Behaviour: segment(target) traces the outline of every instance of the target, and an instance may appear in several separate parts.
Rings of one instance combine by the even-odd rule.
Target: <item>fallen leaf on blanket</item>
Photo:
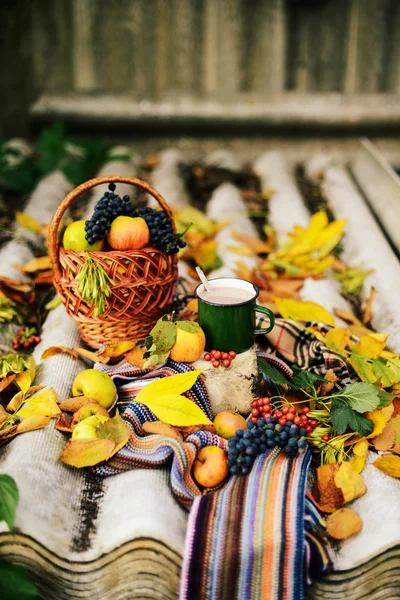
[[[384,429],[386,424],[386,420],[381,410],[375,410],[373,411],[367,412],[363,415],[374,423],[374,428],[370,434],[366,436],[366,439],[374,438],[378,436],[382,433]]]
[[[49,311],[54,309],[60,305],[61,303],[62,305],[62,300],[60,296],[57,295],[45,305],[45,309]]]
[[[16,394],[13,397],[7,405],[6,407],[6,411],[10,413],[12,413],[16,411],[21,404],[24,398],[23,394],[21,391]]]
[[[0,427],[9,417],[9,415],[1,404],[0,405]]]
[[[369,296],[368,297],[365,303],[364,310],[363,319],[363,323],[366,325],[370,323],[372,319],[372,305],[375,297],[377,293],[377,290],[373,287],[371,287]]]
[[[386,423],[382,433],[375,437],[372,442],[376,450],[383,452],[385,452],[391,449],[395,443],[396,439],[396,435],[395,431],[390,422]]]
[[[183,437],[175,428],[168,424],[160,421],[156,421],[154,422],[147,422],[143,423],[142,428],[144,432],[151,434],[155,434],[164,436],[171,437],[179,441],[183,441]]]
[[[377,358],[381,353],[384,350],[388,336],[389,335],[381,335],[377,340],[377,337],[370,334],[361,337],[357,343],[352,347],[352,351],[361,356],[366,358],[373,359]]]
[[[390,455],[392,454],[386,454],[388,455],[381,456],[372,464],[385,473],[393,477],[400,478],[400,456]]]
[[[27,405],[17,411],[16,415],[23,418],[26,418],[34,414],[52,417],[59,415],[61,411],[58,405],[59,401],[59,398],[53,388],[48,388],[40,393],[25,400]]]
[[[147,360],[143,358],[143,353],[144,349],[138,346],[135,346],[135,347],[125,354],[125,360],[130,364],[142,370],[146,361]]]
[[[338,378],[333,370],[334,369],[329,369],[324,375],[324,379],[328,380],[329,383],[322,383],[318,393],[319,393],[320,396],[324,396],[328,394],[333,388]]]
[[[214,425],[212,424],[207,425],[203,424],[198,424],[200,425],[188,426],[174,426],[174,430],[175,429],[180,432],[183,437],[184,438],[185,438],[190,435],[199,431],[204,431],[209,433],[216,434],[216,429]]]
[[[80,439],[70,440],[59,457],[59,461],[74,467],[81,468],[95,465],[109,459],[115,446],[113,439],[97,439]]]
[[[118,357],[124,355],[131,350],[136,346],[136,341],[125,341],[123,342],[119,342],[110,344],[106,346],[104,350],[103,350],[97,355],[102,358],[107,357]]]
[[[344,540],[358,533],[362,528],[363,523],[360,517],[354,510],[347,508],[342,508],[329,516],[326,522],[326,530],[329,535],[335,539]]]
[[[28,391],[26,395],[26,398],[28,398],[34,394],[35,394],[43,389],[45,389],[46,386],[42,385],[37,385],[39,386],[31,386]]]
[[[24,228],[37,234],[40,233],[41,225],[39,221],[35,218],[26,213],[23,213],[19,211],[16,211],[15,218],[18,224]]]
[[[49,424],[51,417],[35,414],[23,419],[23,422],[18,423],[16,433],[18,434],[40,429],[45,427]]]
[[[83,358],[85,358],[95,363],[107,364],[109,362],[110,358],[111,357],[103,357],[99,356],[96,352],[89,351],[83,348],[78,348],[78,347],[73,349]]]
[[[71,422],[67,416],[63,415],[61,415],[56,422],[54,428],[60,431],[71,433],[72,431],[71,426]]]
[[[62,411],[75,413],[81,408],[90,404],[96,404],[100,405],[97,401],[91,398],[82,396],[76,396],[78,397],[73,397],[63,401],[59,405],[59,407]]]
[[[33,273],[37,271],[48,270],[52,268],[51,260],[49,256],[44,256],[37,258],[33,259],[24,265],[15,264],[14,267],[18,269],[20,272],[27,273]]]
[[[17,424],[12,424],[5,428],[6,429],[1,429],[0,432],[0,446],[4,445],[5,444],[10,440],[15,437],[17,428]]]
[[[332,513],[344,504],[344,497],[341,489],[336,486],[335,481],[335,476],[341,466],[337,463],[332,464],[328,464],[317,467],[317,483],[319,495],[319,499],[317,498],[320,508],[323,512]]]
[[[291,319],[299,321],[316,321],[325,323],[334,326],[335,322],[333,316],[325,308],[318,304],[310,301],[299,301],[286,298],[276,298],[274,300],[280,313],[284,319]]]
[[[381,413],[382,413],[387,423],[392,418],[394,411],[394,406],[392,401],[389,405],[381,409]]]
[[[273,248],[267,243],[251,237],[236,231],[232,231],[231,235],[235,240],[244,244],[251,250],[252,255],[257,254],[268,254],[273,251]]]
[[[48,348],[43,352],[41,356],[41,360],[47,359],[60,353],[67,353],[72,356],[73,356],[73,358],[77,359],[79,355],[75,349],[70,348],[62,346],[53,346]]]
[[[97,402],[92,402],[81,407],[75,412],[74,412],[72,420],[70,426],[72,431],[76,425],[84,419],[94,415],[100,415],[104,416],[109,417],[109,414],[107,410]]]
[[[145,403],[147,399],[151,399],[155,396],[160,396],[168,394],[181,394],[191,389],[196,382],[198,376],[202,373],[203,369],[198,369],[196,370],[190,371],[162,378],[152,382],[143,388],[136,397],[135,401]]]
[[[21,372],[17,374],[15,378],[15,382],[18,386],[23,394],[25,395],[28,391],[29,390],[31,385],[32,379],[30,374],[26,372]]]
[[[119,451],[128,442],[130,435],[130,427],[123,421],[117,409],[116,415],[112,418],[100,424],[98,428],[98,438],[110,440],[114,443],[114,447],[111,452],[110,457]]]
[[[159,419],[169,424],[178,426],[183,425],[209,424],[211,422],[199,406],[194,402],[183,396],[178,394],[167,394],[160,396],[155,395],[151,398],[147,397],[145,401],[139,398],[140,392],[135,401],[145,404],[155,415]]]
[[[364,495],[366,491],[366,487],[363,479],[359,473],[353,469],[349,462],[343,462],[335,474],[334,479],[336,487],[340,489],[343,495],[344,503],[347,503]]]
[[[366,439],[362,439],[356,443],[353,448],[354,457],[349,463],[354,470],[358,473],[360,473],[363,471],[368,453],[368,449],[369,445]]]

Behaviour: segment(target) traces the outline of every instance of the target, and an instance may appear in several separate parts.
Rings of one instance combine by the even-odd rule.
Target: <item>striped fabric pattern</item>
[[[249,475],[232,477],[224,489],[198,498],[194,501],[189,518],[181,579],[180,600],[301,600],[303,595],[304,527],[305,493],[306,474],[311,455],[309,451],[293,459],[288,458],[282,450],[275,448],[269,453],[258,457]]]

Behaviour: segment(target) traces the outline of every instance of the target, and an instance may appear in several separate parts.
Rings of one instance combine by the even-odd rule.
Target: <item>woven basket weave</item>
[[[106,176],[90,180],[76,188],[65,197],[58,207],[51,221],[49,231],[49,253],[53,267],[54,284],[64,303],[68,314],[76,321],[82,338],[89,346],[96,348],[112,342],[144,339],[159,318],[168,311],[168,307],[173,298],[178,275],[177,264],[177,255],[169,256],[156,248],[146,247],[139,250],[123,251],[94,252],[90,253],[103,267],[113,282],[107,308],[104,315],[93,317],[94,306],[84,301],[78,292],[76,277],[85,262],[85,252],[77,252],[63,249],[58,240],[58,230],[62,216],[71,203],[81,194],[98,185],[106,183],[127,183],[140,188],[155,198],[164,212],[171,218],[172,213],[164,198],[154,189],[145,182],[135,178],[120,176]]]

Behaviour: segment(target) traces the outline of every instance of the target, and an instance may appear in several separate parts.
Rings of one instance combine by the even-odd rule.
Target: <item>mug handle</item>
[[[265,307],[255,304],[254,307],[254,311],[256,312],[260,312],[268,316],[270,321],[270,325],[269,328],[264,328],[255,330],[254,333],[256,335],[266,334],[270,332],[273,328],[275,323],[275,318],[273,312],[269,309]]]

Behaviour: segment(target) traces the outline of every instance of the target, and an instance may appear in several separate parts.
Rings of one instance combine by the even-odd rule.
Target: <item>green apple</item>
[[[85,237],[86,235],[85,226],[86,220],[80,220],[72,223],[66,229],[63,236],[63,245],[65,250],[80,251],[101,251],[105,243],[103,239],[95,242],[94,244],[89,244]]]
[[[109,416],[99,415],[93,415],[79,422],[74,429],[72,433],[72,439],[93,439],[98,438],[98,426],[103,423],[109,420],[110,418]]]
[[[117,391],[116,387],[112,379],[104,372],[94,369],[88,369],[79,373],[74,380],[72,390],[73,396],[83,396],[94,399],[102,406],[107,409],[111,407],[116,399]]]

